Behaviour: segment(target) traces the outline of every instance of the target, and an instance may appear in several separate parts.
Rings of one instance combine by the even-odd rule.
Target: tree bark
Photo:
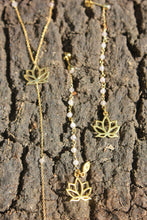
[[[51,22],[47,31],[39,59],[39,67],[49,67],[50,74],[48,83],[39,86],[41,93],[41,98],[43,114],[44,144],[45,163],[44,165],[47,220],[104,220],[108,219],[119,220],[145,220],[147,215],[146,179],[147,147],[146,141],[147,127],[146,75],[147,57],[147,0],[113,0],[106,2],[112,5],[106,16],[109,37],[107,45],[105,68],[106,72],[107,94],[107,107],[111,120],[116,120],[120,126],[119,137],[110,139],[95,139],[92,125],[95,120],[101,120],[102,113],[100,105],[99,58],[100,58],[102,13],[101,7],[94,7],[90,9],[85,9],[84,1],[74,0],[55,0],[55,6]],[[40,171],[39,161],[40,157],[40,141],[39,110],[35,85],[27,86],[23,76],[26,69],[32,69],[32,64],[26,46],[24,35],[14,10],[11,6],[10,0],[0,1],[0,13],[1,17],[0,26],[0,98],[1,102],[0,109],[0,220],[18,220],[33,219],[42,220],[42,213]],[[91,161],[91,169],[87,175],[87,179],[92,187],[92,199],[87,202],[71,202],[66,192],[67,183],[73,180],[73,160],[71,151],[70,128],[66,117],[70,84],[70,78],[63,58],[64,52],[70,52],[72,56],[72,64],[76,70],[73,76],[74,86],[77,93],[74,97],[74,119],[77,126],[77,139],[78,157],[81,164],[87,161]],[[49,9],[49,0],[24,0],[19,2],[18,7],[28,33],[32,50],[36,52]],[[105,2],[100,0],[100,4]]]

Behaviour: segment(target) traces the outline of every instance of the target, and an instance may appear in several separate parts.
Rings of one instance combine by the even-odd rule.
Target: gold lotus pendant
[[[36,65],[35,65],[32,70],[26,70],[26,75],[25,73],[24,78],[28,81],[27,84],[27,85],[32,84],[39,84],[44,83],[49,81],[47,81],[49,74],[48,68],[40,68]]]
[[[84,182],[81,181],[80,177],[84,177],[86,173],[87,173],[90,168],[90,162],[86,162],[83,167],[82,172],[78,169],[75,171],[75,176],[76,178],[74,183],[68,183],[68,188],[66,190],[69,196],[72,197],[70,201],[79,201],[81,200],[86,201],[91,199],[90,196],[92,189],[92,187],[90,187],[88,181]]]
[[[117,121],[116,120],[114,121],[110,121],[108,114],[107,113],[104,117],[103,121],[96,120],[94,125],[92,126],[96,133],[96,136],[94,137],[98,137],[103,138],[107,137],[111,138],[118,137],[118,135],[116,134],[119,130],[120,126],[117,125]]]

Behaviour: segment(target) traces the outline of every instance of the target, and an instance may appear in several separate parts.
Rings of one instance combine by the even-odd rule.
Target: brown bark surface
[[[109,37],[106,55],[107,107],[111,120],[117,120],[120,126],[119,138],[109,139],[95,139],[91,124],[97,119],[101,119],[102,113],[100,106],[99,62],[101,43],[101,8],[95,7],[89,10],[84,7],[84,1],[74,0],[55,0],[55,7],[50,25],[46,34],[39,60],[39,65],[49,67],[50,74],[48,83],[39,86],[41,93],[41,97],[43,112],[44,142],[45,163],[44,167],[45,177],[46,210],[48,220],[147,220],[147,199],[146,194],[147,172],[147,146],[146,142],[147,126],[147,104],[145,91],[146,87],[147,45],[147,0],[114,0],[106,1],[112,6],[107,15],[107,21]],[[8,0],[1,0],[0,6],[0,96],[0,220],[42,220],[42,210],[39,160],[40,156],[39,110],[38,106],[36,86],[27,86],[23,76],[26,69],[32,68],[26,45],[24,35],[14,10]],[[91,168],[86,178],[92,187],[92,199],[87,202],[70,202],[65,190],[68,182],[73,180],[73,159],[70,150],[70,128],[66,116],[67,111],[70,81],[63,58],[64,52],[72,52],[72,62],[76,69],[74,76],[74,84],[77,94],[74,98],[75,102],[74,109],[74,116],[77,127],[77,140],[78,156],[81,164],[85,161],[91,161]],[[44,24],[48,15],[49,0],[19,0],[19,9],[27,30],[32,49],[36,52]],[[100,4],[105,2],[100,0]]]

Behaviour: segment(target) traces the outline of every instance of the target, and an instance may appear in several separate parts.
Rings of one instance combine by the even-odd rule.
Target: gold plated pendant
[[[82,184],[81,180],[78,178],[77,177],[74,183],[68,183],[68,188],[66,189],[67,193],[73,198],[69,201],[77,201],[82,200],[86,201],[92,199],[89,196],[91,193],[92,188],[90,186],[89,188],[89,183],[87,181],[83,183]]]
[[[108,114],[107,113],[104,117],[103,121],[96,120],[94,125],[92,126],[96,133],[97,133],[95,137],[98,137],[103,138],[107,137],[111,138],[118,137],[118,135],[116,134],[119,130],[120,126],[117,125],[117,121],[116,120],[114,121],[110,121]]]
[[[28,81],[27,84],[27,85],[32,84],[37,84],[49,82],[47,81],[49,74],[48,68],[40,68],[37,66],[33,66],[35,67],[31,70],[26,70],[26,75],[25,73],[24,78]]]
[[[69,195],[70,196],[72,197],[70,201],[79,201],[81,200],[86,201],[91,199],[90,196],[92,189],[92,187],[90,187],[88,181],[84,182],[83,183],[80,179],[80,177],[84,177],[87,172],[89,171],[90,167],[90,162],[87,162],[83,165],[82,172],[78,169],[75,171],[75,176],[76,178],[74,183],[68,183],[68,188],[66,190]]]

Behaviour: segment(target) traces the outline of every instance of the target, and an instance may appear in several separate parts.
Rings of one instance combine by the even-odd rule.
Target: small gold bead
[[[65,57],[64,55],[64,60],[69,61],[71,58],[71,53],[67,52],[64,53]]]
[[[87,7],[92,8],[93,2],[90,0],[85,0],[85,7]]]

